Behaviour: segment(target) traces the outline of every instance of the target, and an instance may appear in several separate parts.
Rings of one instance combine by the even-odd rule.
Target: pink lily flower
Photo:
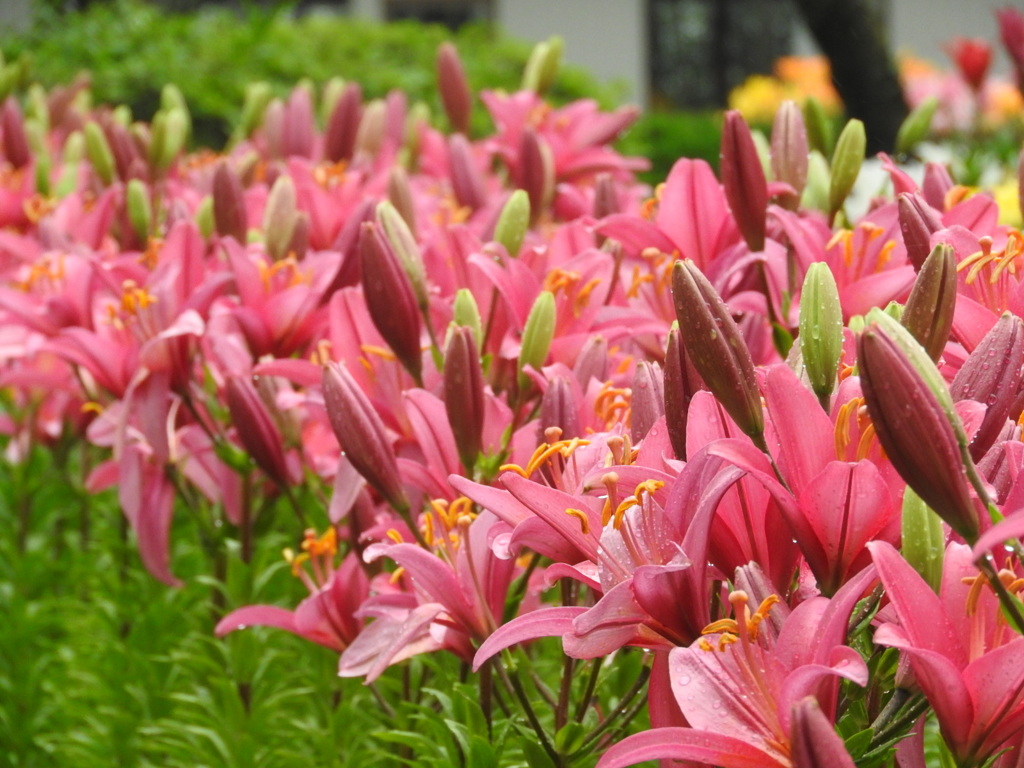
[[[214,633],[220,638],[233,631],[253,626],[275,627],[341,653],[355,640],[363,628],[364,622],[356,617],[357,611],[370,592],[370,584],[356,552],[349,552],[335,569],[334,562],[337,553],[336,530],[333,526],[321,537],[308,530],[302,545],[303,552],[296,555],[287,550],[285,555],[291,562],[293,574],[302,579],[311,593],[293,611],[270,605],[251,605],[234,610],[219,621]]]
[[[1024,729],[1024,639],[1009,626],[1000,611],[998,600],[974,565],[970,547],[955,543],[947,545],[940,592],[938,596],[891,545],[881,542],[869,545],[877,571],[899,621],[886,623],[875,631],[874,642],[899,649],[908,660],[917,681],[935,712],[944,739],[959,766],[981,766],[1011,740],[1017,740]],[[1007,571],[1000,574],[1012,593],[1019,593],[1022,583],[1017,573]]]
[[[629,737],[607,751],[597,765],[601,768],[619,768],[652,759],[686,760],[732,768],[811,766],[818,762],[802,762],[808,748],[806,698],[815,700],[829,723],[833,718],[839,677],[864,686],[869,678],[866,664],[857,652],[842,644],[852,608],[876,576],[870,568],[849,583],[833,598],[813,597],[789,613],[776,596],[767,597],[754,612],[748,607],[749,595],[737,590],[729,595],[737,617],[718,621],[705,628],[705,637],[686,648],[675,649],[669,655],[669,669],[677,704],[690,726],[659,728]],[[849,766],[853,764],[839,738],[830,741],[818,737],[812,752],[827,751],[828,765]],[[769,614],[773,609],[783,615],[777,633]]]

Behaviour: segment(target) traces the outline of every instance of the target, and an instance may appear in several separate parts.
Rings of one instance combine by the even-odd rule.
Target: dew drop
[[[692,677],[688,675],[684,675],[678,678],[678,683],[683,686],[689,685],[692,681]]]

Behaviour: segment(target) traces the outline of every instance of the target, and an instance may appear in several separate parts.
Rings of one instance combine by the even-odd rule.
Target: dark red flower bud
[[[727,200],[740,232],[752,251],[760,251],[764,248],[768,194],[766,178],[749,127],[739,112],[733,110],[726,112],[721,145],[721,178]]]

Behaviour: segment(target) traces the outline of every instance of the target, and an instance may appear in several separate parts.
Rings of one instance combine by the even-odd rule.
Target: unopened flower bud
[[[387,186],[387,199],[399,214],[411,234],[416,232],[416,224],[415,203],[407,171],[400,165],[395,165],[389,170]]]
[[[130,223],[140,242],[145,243],[150,235],[152,224],[152,206],[147,185],[139,179],[131,179],[126,186],[126,206]]]
[[[596,178],[595,184],[594,205],[593,216],[598,219],[620,212],[621,207],[614,179],[609,173],[601,173]]]
[[[940,586],[944,559],[945,537],[941,519],[915,492],[912,488],[908,487],[904,490],[902,506],[902,540],[901,553],[907,561],[937,593]]]
[[[366,104],[362,111],[355,142],[355,152],[371,157],[375,157],[382,145],[386,127],[386,114],[387,108],[384,100],[376,99]]]
[[[362,91],[359,83],[351,82],[346,84],[343,91],[334,104],[327,121],[324,136],[324,155],[327,160],[334,163],[344,160],[350,160],[353,155],[362,114]]]
[[[348,84],[343,78],[335,76],[328,79],[321,88],[320,99],[318,111],[318,119],[321,124],[327,125],[333,112],[343,95]]]
[[[773,175],[776,180],[784,182],[794,189],[795,196],[781,200],[784,207],[795,210],[807,182],[809,149],[806,127],[799,106],[791,100],[786,100],[780,106],[776,113],[773,124],[771,138],[771,162]]]
[[[832,723],[823,713],[816,699],[812,696],[808,696],[794,704],[791,720],[790,735],[792,766],[796,768],[854,768],[855,764],[845,746],[843,739],[836,731]]]
[[[422,368],[421,323],[415,292],[409,276],[392,249],[380,226],[373,223],[362,224],[359,239],[359,247],[365,300],[374,325],[402,363],[416,381],[420,381]]]
[[[91,120],[84,126],[85,148],[89,162],[100,181],[105,185],[111,184],[115,176],[115,163],[109,144],[99,124]]]
[[[739,329],[728,308],[712,285],[691,260],[675,262],[672,275],[673,299],[682,340],[693,365],[708,388],[743,432],[763,448],[764,417],[751,355]]]
[[[267,251],[273,260],[277,261],[287,257],[294,234],[298,214],[296,191],[291,176],[282,173],[274,182],[265,205],[262,224],[264,239]]]
[[[531,222],[536,222],[544,211],[548,210],[554,194],[555,184],[555,174],[554,159],[548,142],[531,129],[523,130],[520,146],[521,170],[520,187],[526,191],[529,199]]]
[[[939,105],[938,99],[933,96],[926,99],[916,106],[903,121],[897,132],[895,148],[898,155],[907,155],[913,150],[915,146],[926,138],[930,129],[932,120]]]
[[[557,76],[564,49],[564,40],[559,36],[551,36],[548,40],[537,43],[533,49],[525,67],[522,84],[522,89],[532,91],[539,95],[544,95],[550,88]]]
[[[677,459],[683,460],[687,459],[686,446],[686,437],[689,405],[695,393],[702,388],[702,382],[687,353],[681,337],[678,323],[673,323],[667,338],[664,374],[663,381],[667,430]]]
[[[475,345],[479,349],[483,342],[482,322],[477,303],[471,290],[463,288],[456,292],[453,302],[453,323],[457,326],[469,327],[473,332]]]
[[[149,160],[152,167],[160,171],[167,170],[185,146],[188,133],[188,116],[186,112],[178,107],[156,113],[152,125],[152,133],[149,148]]]
[[[609,378],[608,368],[609,364],[608,341],[602,334],[590,335],[584,343],[577,357],[573,367],[573,372],[581,387],[585,390],[592,379],[602,383]]]
[[[287,486],[289,479],[283,448],[282,436],[280,431],[252,383],[234,375],[228,379],[226,387],[226,399],[231,420],[242,445],[256,463],[272,481],[281,487]]]
[[[531,209],[529,196],[525,190],[519,189],[512,192],[502,209],[495,227],[494,240],[502,245],[510,257],[517,257],[529,226]]]
[[[469,131],[472,105],[472,99],[469,85],[462,64],[455,46],[448,41],[439,46],[436,62],[438,88],[446,115],[454,131],[468,135]]]
[[[324,367],[322,385],[327,415],[333,431],[345,455],[359,474],[396,510],[407,511],[409,506],[401,481],[394,451],[388,439],[384,424],[370,400],[345,368],[337,363],[329,363]]]
[[[985,404],[987,409],[981,424],[970,443],[970,452],[973,459],[978,462],[996,440],[1009,418],[1016,419],[1019,414],[1014,411],[1021,386],[1024,362],[1024,321],[1019,317],[1005,312],[968,357],[950,384],[950,394],[955,402],[968,399]]]
[[[834,137],[832,132],[831,121],[820,101],[813,96],[804,100],[802,111],[810,148],[819,153],[824,157],[828,157],[832,153]]]
[[[838,213],[855,184],[865,157],[866,143],[866,136],[864,125],[860,120],[852,119],[846,125],[838,138],[831,162],[829,196],[829,215],[831,220]]]
[[[247,138],[262,124],[266,110],[272,98],[271,86],[267,82],[260,81],[247,84],[240,119],[233,133],[232,140],[236,143],[241,140]]]
[[[413,233],[403,217],[390,201],[382,201],[376,208],[376,219],[393,252],[397,257],[409,280],[416,298],[417,305],[422,311],[426,311],[428,301],[425,268],[419,246]]]
[[[19,169],[28,164],[31,159],[31,153],[25,131],[24,120],[21,110],[14,98],[8,98],[3,103],[2,109],[0,109],[0,132],[2,132],[2,152],[4,157],[14,169]]]
[[[449,148],[452,190],[458,204],[474,211],[483,206],[486,200],[486,193],[483,179],[473,157],[471,145],[463,134],[454,134],[449,139]]]
[[[921,267],[900,318],[902,324],[922,346],[933,361],[938,361],[948,340],[952,326],[957,294],[957,275],[954,249],[947,244],[940,242],[925,260]]]
[[[209,239],[216,230],[213,210],[213,200],[211,195],[206,195],[202,199],[196,209],[194,218],[197,227],[203,239]]]
[[[722,183],[727,200],[740,232],[752,251],[761,251],[764,247],[768,198],[767,183],[762,165],[748,126],[739,111],[731,110],[726,113],[721,145],[721,173]]]
[[[642,361],[636,365],[631,389],[630,412],[630,436],[634,443],[641,441],[660,418],[665,415],[663,374],[661,368],[655,363]]]
[[[478,351],[472,328],[458,326],[451,335],[445,351],[443,378],[444,401],[448,422],[451,427],[462,464],[467,471],[472,470],[482,449],[482,437],[485,413],[485,397],[483,375]]]
[[[925,171],[921,189],[925,200],[936,211],[943,212],[946,208],[946,195],[953,187],[953,181],[946,166],[940,163],[930,162],[925,165]]]
[[[940,219],[933,208],[920,196],[914,193],[901,193],[897,199],[899,223],[908,257],[915,269],[919,270],[931,251],[930,241],[931,235],[943,227]]]
[[[830,396],[834,387],[843,345],[843,315],[837,285],[828,264],[816,261],[810,265],[806,274],[801,294],[799,316],[799,340],[802,359],[812,389],[821,399]]]
[[[967,443],[963,428],[941,376],[924,350],[900,324],[877,309],[867,315],[870,325],[858,340],[858,364],[863,393],[874,428],[883,449],[900,476],[955,531],[971,544],[976,539],[980,528],[975,502],[971,495],[964,458]]]
[[[214,172],[212,186],[213,213],[217,233],[222,237],[232,237],[242,245],[246,242],[248,227],[243,187],[239,178],[226,160],[220,160]]]
[[[312,87],[300,84],[291,93],[285,106],[281,138],[281,157],[311,157],[315,140],[315,126]]]
[[[540,414],[538,425],[538,441],[544,440],[547,430],[553,427],[560,430],[562,438],[567,439],[583,436],[579,420],[579,410],[580,404],[572,381],[563,376],[556,376],[548,383],[541,401]]]
[[[549,291],[542,291],[535,300],[525,324],[522,339],[522,344],[518,364],[518,384],[521,391],[528,387],[530,381],[523,370],[528,366],[539,371],[545,362],[554,336],[556,316],[556,304],[554,295]]]

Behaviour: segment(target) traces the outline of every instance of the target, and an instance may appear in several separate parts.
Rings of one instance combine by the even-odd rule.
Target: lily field
[[[587,100],[548,101],[560,71],[561,42],[555,37],[533,49],[518,90],[473,89],[454,44],[439,46],[434,70],[438,111],[398,90],[370,99],[357,81],[302,82],[282,98],[254,82],[224,150],[198,147],[188,100],[169,84],[149,122],[93,99],[87,77],[49,88],[32,82],[21,59],[0,68],[0,766],[599,766],[1018,768],[1024,764],[1024,329],[1024,108],[1013,86],[988,77],[988,44],[956,40],[944,91],[917,80],[895,154],[865,158],[866,128],[858,119],[835,125],[821,102],[786,90],[754,130],[737,109],[722,116],[720,164],[680,157],[654,185],[638,179],[651,165],[616,148],[640,113]],[[1024,13],[999,11],[1002,43],[1024,90]],[[746,103],[775,88],[753,82]]]

